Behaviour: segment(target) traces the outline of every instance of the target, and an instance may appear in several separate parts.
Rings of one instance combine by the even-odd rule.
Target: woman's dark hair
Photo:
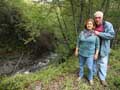
[[[93,19],[89,18],[91,19],[87,19],[85,23],[85,29],[87,29],[87,24],[89,21],[93,23],[93,31],[95,29],[96,25],[94,21],[94,19]]]

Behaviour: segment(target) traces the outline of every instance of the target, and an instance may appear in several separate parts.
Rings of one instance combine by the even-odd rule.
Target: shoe
[[[93,80],[89,80],[89,84],[91,85],[95,84],[93,82]]]
[[[105,80],[101,80],[101,84],[106,87],[107,87],[107,82]]]
[[[80,77],[78,77],[77,81],[79,81],[83,78]]]

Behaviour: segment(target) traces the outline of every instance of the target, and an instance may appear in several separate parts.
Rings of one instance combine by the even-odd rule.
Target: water
[[[35,59],[30,59],[29,57],[24,55],[22,58],[22,54],[18,59],[18,57],[13,59],[0,60],[0,75],[9,75],[21,73],[28,74],[36,71],[39,70],[44,67],[48,66],[48,64],[49,64],[51,60],[55,59],[58,55],[55,53],[52,53],[45,55],[40,58],[33,60]]]

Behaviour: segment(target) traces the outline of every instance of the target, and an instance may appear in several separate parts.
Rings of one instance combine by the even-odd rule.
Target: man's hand
[[[94,31],[95,35],[99,35],[100,32],[96,31]]]

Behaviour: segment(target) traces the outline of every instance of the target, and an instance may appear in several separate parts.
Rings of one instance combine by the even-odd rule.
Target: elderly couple
[[[80,67],[79,76],[78,80],[79,80],[83,77],[84,73],[84,66],[86,62],[88,69],[88,78],[90,85],[93,85],[93,76],[97,74],[98,75],[102,85],[107,86],[106,79],[107,71],[107,67],[108,61],[110,50],[110,40],[114,38],[115,34],[113,27],[113,26],[110,22],[106,21],[103,21],[103,12],[99,11],[96,11],[94,14],[94,19],[88,19],[85,24],[85,28],[79,35],[78,40],[77,38],[77,43],[75,53],[76,56],[79,56],[79,63]]]

